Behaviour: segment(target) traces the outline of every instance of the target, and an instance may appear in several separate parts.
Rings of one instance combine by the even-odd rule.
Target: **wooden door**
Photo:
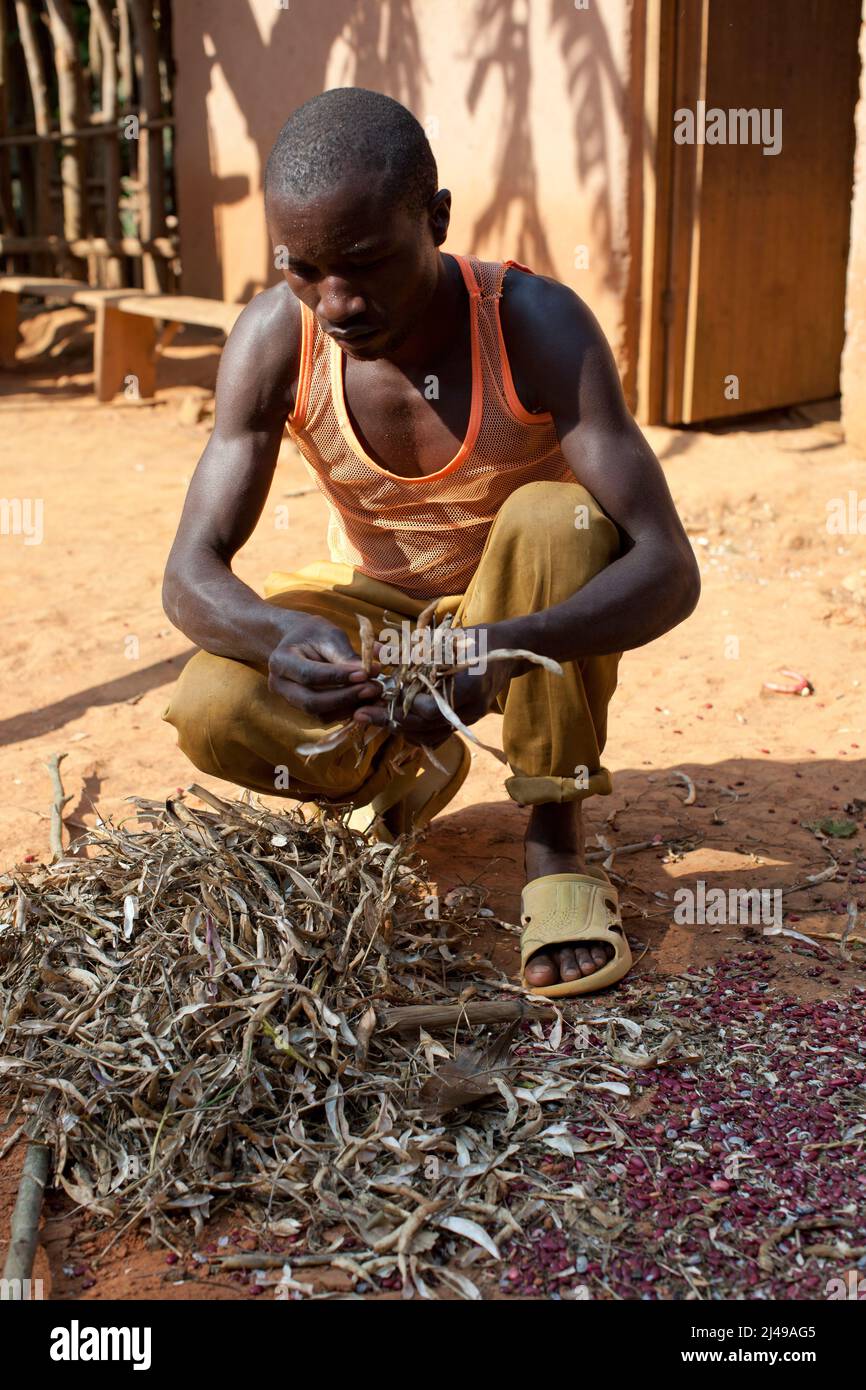
[[[682,140],[690,134],[685,110],[693,112],[692,143],[678,143],[673,136],[665,172],[668,247],[657,280],[664,362],[660,383],[661,417],[671,424],[708,420],[833,396],[838,393],[854,155],[854,111],[858,93],[860,0],[677,0],[667,14],[668,75],[671,124]],[[658,136],[661,145],[666,121],[660,108]]]

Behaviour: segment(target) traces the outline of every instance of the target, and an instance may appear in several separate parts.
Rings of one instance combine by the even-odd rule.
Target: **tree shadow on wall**
[[[604,257],[603,282],[617,293],[623,289],[623,267],[614,250],[610,155],[605,108],[605,90],[610,89],[619,127],[625,132],[627,123],[628,95],[614,60],[601,6],[593,4],[583,11],[561,0],[551,0],[550,30],[558,33],[559,43],[566,69],[567,88],[572,107],[577,183],[580,196],[586,197],[585,189],[590,186],[590,223],[593,244]]]
[[[500,249],[507,235],[512,236],[516,257],[539,273],[554,274],[553,262],[540,211],[530,121],[531,69],[529,47],[528,8],[524,0],[481,0],[477,12],[471,48],[483,50],[476,62],[466,99],[470,112],[474,112],[487,84],[498,70],[505,90],[505,107],[494,162],[494,183],[490,198],[472,228],[471,246],[482,250],[490,243]],[[511,231],[515,212],[517,216],[516,244]]]
[[[187,90],[184,119],[191,129],[189,149],[208,151],[208,166],[202,198],[209,206],[225,201],[223,183],[215,168],[215,144],[208,124],[207,99],[214,86],[215,68],[228,86],[243,118],[246,136],[255,147],[259,168],[251,186],[261,188],[267,158],[280,126],[292,110],[324,89],[334,50],[342,43],[344,63],[332,76],[331,85],[353,85],[380,90],[415,109],[419,102],[424,66],[412,0],[330,0],[323,6],[312,0],[294,0],[289,9],[278,8],[269,33],[264,37],[247,0],[242,0],[224,18],[218,9],[211,23],[202,24],[210,62],[181,75],[188,84],[192,78],[196,90]],[[216,227],[210,218],[206,244],[199,247],[199,255],[213,264],[222,260]],[[250,279],[239,298],[246,299],[256,292],[260,284]],[[285,92],[278,118],[274,118],[274,90]],[[267,283],[275,283],[280,275],[271,268]],[[265,262],[270,268],[273,258],[268,241]]]
[[[420,80],[425,71],[419,33],[413,10],[413,0],[354,0],[351,12],[341,28],[341,36],[347,49],[343,70],[335,74],[338,85],[349,85],[383,91],[408,106],[410,110],[417,111],[421,100]]]
[[[468,108],[474,113],[485,87],[498,75],[505,91],[505,107],[494,162],[494,184],[489,200],[473,226],[472,246],[502,245],[517,220],[516,257],[541,273],[555,273],[539,200],[530,113],[530,100],[533,77],[530,47],[529,8],[525,0],[479,0],[471,49],[479,52],[467,96]],[[576,198],[589,200],[592,243],[604,262],[601,279],[616,292],[622,289],[622,267],[614,253],[610,143],[607,130],[606,93],[611,93],[615,118],[624,131],[627,117],[627,93],[615,63],[600,6],[579,10],[565,0],[551,0],[550,28],[557,36],[565,67],[567,89],[573,112]]]

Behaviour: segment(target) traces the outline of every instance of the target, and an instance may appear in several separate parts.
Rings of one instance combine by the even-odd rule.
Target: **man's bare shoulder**
[[[556,410],[558,405],[572,397],[577,383],[589,385],[596,396],[615,399],[619,392],[618,378],[609,345],[591,309],[572,289],[551,277],[509,268],[504,282],[501,309],[502,330],[518,394],[530,410]],[[523,382],[523,394],[517,382]]]
[[[590,308],[572,289],[550,276],[530,273],[510,266],[505,276],[501,310],[504,333],[523,334],[536,350],[542,337],[556,347],[559,334],[568,341],[561,344],[573,350],[576,340],[594,341],[600,331]]]
[[[248,400],[255,400],[260,408],[291,409],[300,364],[301,310],[299,301],[284,282],[258,293],[243,309],[228,339],[220,368],[219,392],[239,393]]]

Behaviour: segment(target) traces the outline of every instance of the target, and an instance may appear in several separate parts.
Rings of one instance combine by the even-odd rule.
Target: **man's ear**
[[[451,208],[451,194],[449,190],[441,189],[434,196],[429,205],[428,214],[429,221],[435,245],[440,246],[445,242],[450,222]]]

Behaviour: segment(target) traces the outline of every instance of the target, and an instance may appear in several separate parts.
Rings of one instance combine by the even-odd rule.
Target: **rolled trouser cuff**
[[[513,775],[506,780],[505,787],[510,797],[520,805],[535,805],[549,803],[563,803],[582,800],[595,795],[610,795],[613,789],[611,776],[607,768],[602,767],[585,778],[570,777]]]

